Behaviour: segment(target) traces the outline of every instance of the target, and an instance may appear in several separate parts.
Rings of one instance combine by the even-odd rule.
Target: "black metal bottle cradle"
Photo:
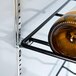
[[[36,42],[44,45],[49,46],[48,42],[37,39],[31,37],[38,32],[45,24],[55,16],[59,16],[60,17],[64,15],[62,14],[58,14],[59,11],[66,5],[71,1],[69,0],[67,1],[57,10],[50,16],[41,24],[31,33],[25,38],[23,39],[21,43],[21,47],[27,48],[32,50],[35,51],[48,55],[56,57],[61,59],[66,60],[73,62],[75,62],[76,64],[76,59],[71,58],[63,56],[56,54],[52,53],[54,52],[49,52],[48,50],[42,49],[41,48],[29,45],[27,44],[30,43],[32,40],[32,42]]]
[[[58,58],[64,60],[64,62],[56,75],[57,76],[58,76],[62,68],[64,68],[70,72],[76,75],[76,73],[73,72],[69,69],[65,67],[64,66],[65,62],[67,61],[71,62],[76,63],[76,59],[74,58],[72,58],[64,56],[57,54],[56,54],[52,52],[38,47],[34,46],[31,45],[32,42],[34,42],[44,45],[49,46],[48,42],[44,41],[34,38],[31,37],[36,34],[44,25],[45,27],[45,24],[55,16],[59,16],[60,17],[64,15],[62,14],[57,13],[66,5],[72,0],[67,0],[64,4],[51,15],[43,22],[32,32],[25,38],[23,39],[20,45],[20,47],[23,47],[31,50],[34,51],[44,54]],[[73,0],[75,1],[76,1],[76,0]]]

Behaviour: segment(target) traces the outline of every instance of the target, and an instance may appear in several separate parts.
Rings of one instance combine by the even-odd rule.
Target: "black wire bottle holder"
[[[37,52],[51,56],[64,60],[63,64],[62,65],[56,75],[57,76],[58,76],[60,72],[62,69],[63,68],[64,68],[73,74],[76,75],[76,73],[75,73],[63,65],[67,62],[65,61],[67,61],[71,62],[76,63],[76,59],[74,58],[72,58],[60,55],[61,54],[56,54],[52,52],[38,47],[30,45],[34,42],[44,45],[49,46],[48,42],[38,39],[31,37],[34,35],[44,26],[45,26],[45,24],[55,16],[59,16],[60,17],[64,15],[62,14],[57,13],[66,5],[72,0],[68,0],[59,8],[51,15],[43,22],[32,32],[25,38],[24,38],[21,43],[20,38],[21,34],[20,36],[21,32],[20,34],[21,30],[21,24],[20,17],[21,19],[20,12],[20,0],[16,0],[17,4],[16,2],[16,11],[15,9],[16,13],[16,17],[15,15],[16,19],[15,18],[16,22],[16,27],[17,25],[16,34],[16,43],[18,44],[16,44],[18,47],[19,48],[23,47],[31,50]],[[18,58],[19,56],[18,63],[18,76],[22,75],[21,74],[21,70],[20,72],[21,68],[20,69],[21,65],[21,62],[20,64],[21,60],[21,49],[16,50],[18,51]]]

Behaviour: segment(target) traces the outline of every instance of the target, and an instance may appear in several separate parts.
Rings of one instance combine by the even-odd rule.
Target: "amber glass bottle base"
[[[50,29],[48,37],[48,41],[50,46],[54,53],[56,53],[66,56],[74,58],[76,58],[76,11],[72,11],[65,14],[65,15],[55,22],[51,29]]]

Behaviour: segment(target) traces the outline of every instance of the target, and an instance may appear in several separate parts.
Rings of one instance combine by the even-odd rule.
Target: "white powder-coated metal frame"
[[[17,68],[18,68],[17,72],[17,76],[21,76],[21,49],[19,48],[21,40],[20,42],[20,38],[21,34],[20,35],[21,31],[21,18],[20,14],[21,10],[20,5],[20,0],[15,0],[15,28],[16,32],[15,30],[16,34],[16,45],[17,57],[17,66],[18,64]]]

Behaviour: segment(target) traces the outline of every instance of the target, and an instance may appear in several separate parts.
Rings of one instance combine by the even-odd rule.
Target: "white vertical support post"
[[[17,72],[17,76],[21,76],[21,50],[19,46],[20,46],[21,40],[20,42],[21,38],[20,40],[21,32],[21,20],[20,11],[21,13],[20,4],[20,0],[15,0],[15,24],[16,36],[16,45],[17,57],[17,70],[18,68]]]

